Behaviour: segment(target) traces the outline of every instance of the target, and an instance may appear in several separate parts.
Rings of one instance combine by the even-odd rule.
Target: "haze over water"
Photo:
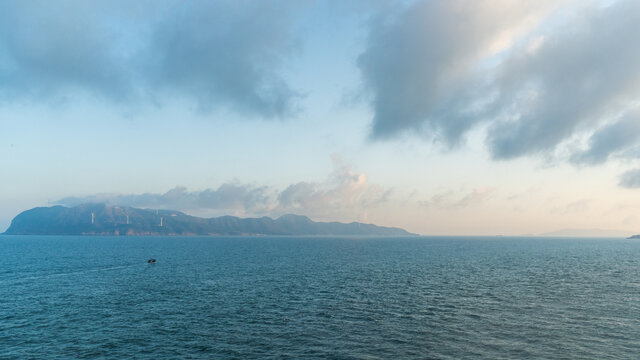
[[[0,359],[82,358],[87,359],[136,358],[250,359],[254,358],[427,359],[628,359],[638,357],[640,342],[640,241],[613,239],[465,238],[407,238],[193,237],[148,238],[0,236]],[[158,260],[153,266],[145,262],[151,256]]]

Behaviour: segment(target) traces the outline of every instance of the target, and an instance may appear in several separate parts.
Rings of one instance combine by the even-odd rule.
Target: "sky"
[[[265,1],[95,0],[7,0],[0,2],[0,231],[6,229],[15,215],[32,207],[100,202],[145,208],[175,209],[197,216],[275,217],[289,213],[305,215],[317,221],[356,221],[399,227],[426,235],[508,235],[539,234],[562,229],[609,229],[631,233],[640,232],[640,46],[640,2],[633,0],[548,0]]]

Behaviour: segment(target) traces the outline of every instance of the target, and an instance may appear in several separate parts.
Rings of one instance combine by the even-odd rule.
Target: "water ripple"
[[[189,358],[194,359],[315,358],[356,359],[633,359],[640,351],[640,242],[616,240],[421,238],[416,239],[298,238],[93,238],[71,237],[2,237],[0,241],[0,359],[46,358],[51,359]],[[148,257],[159,259],[156,265],[145,264]]]

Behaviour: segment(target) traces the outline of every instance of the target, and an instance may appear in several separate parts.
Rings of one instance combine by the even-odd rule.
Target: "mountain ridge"
[[[187,236],[198,235],[248,235],[348,235],[381,236],[412,236],[416,235],[399,228],[379,226],[356,222],[347,223],[333,222],[316,222],[303,215],[286,214],[274,219],[266,216],[258,218],[242,218],[228,215],[210,218],[203,218],[189,215],[179,211],[147,209],[101,204],[83,204],[73,207],[58,206],[32,208],[17,215],[3,235],[131,235],[140,236],[173,235]]]

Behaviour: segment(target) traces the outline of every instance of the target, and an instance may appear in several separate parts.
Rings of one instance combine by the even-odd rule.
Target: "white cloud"
[[[458,195],[458,193],[453,191],[442,192],[434,195],[428,200],[417,202],[422,206],[428,208],[433,208],[449,210],[457,210],[476,205],[480,205],[491,199],[491,197],[495,194],[496,189],[488,187],[482,187],[478,188],[475,188],[468,192],[463,193],[462,195]]]
[[[200,191],[189,191],[183,187],[177,187],[162,194],[147,193],[143,194],[101,194],[63,198],[56,202],[63,205],[72,206],[88,202],[148,208],[158,208],[178,210],[193,214],[216,216],[228,214],[239,216],[277,216],[288,213],[301,214],[322,220],[341,219],[346,220],[367,219],[367,211],[387,201],[390,191],[369,182],[366,174],[351,171],[338,160],[335,163],[335,170],[325,182],[299,182],[290,185],[283,190],[265,186],[237,183],[224,183],[216,189],[207,189]]]

